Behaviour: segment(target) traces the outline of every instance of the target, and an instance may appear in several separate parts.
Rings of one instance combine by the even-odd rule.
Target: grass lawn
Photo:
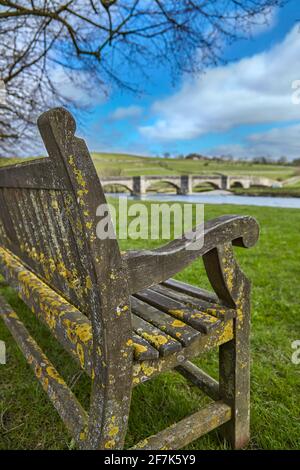
[[[300,337],[300,210],[222,205],[206,205],[206,217],[211,218],[228,213],[248,214],[256,217],[261,225],[261,236],[258,245],[250,250],[236,248],[237,256],[243,269],[253,282],[252,309],[252,357],[251,436],[250,449],[295,449],[300,447],[300,365],[294,365],[291,361],[292,350],[291,343]],[[0,449],[67,449],[72,447],[71,439],[59,418],[4,325],[0,321],[0,339],[7,343],[7,366],[0,365]],[[139,440],[160,430],[200,408],[207,400],[197,388],[191,385],[177,373],[169,372],[145,384],[141,385],[134,390],[126,446],[130,446]],[[54,363],[84,404],[88,403],[89,379],[82,373],[78,373],[78,369],[71,359],[49,335],[47,329],[38,324],[29,311],[8,286],[2,281],[0,290],[11,303]],[[178,279],[209,288],[208,283],[200,260],[178,275]],[[227,447],[215,431],[188,446],[189,449],[223,449]],[[215,352],[196,360],[198,364],[214,376],[217,372],[217,357]],[[122,249],[146,246],[144,241],[128,242],[121,241]]]

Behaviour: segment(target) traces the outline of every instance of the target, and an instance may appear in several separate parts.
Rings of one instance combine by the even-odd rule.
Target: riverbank
[[[215,190],[198,193],[194,193],[187,195],[181,195],[174,193],[148,193],[144,195],[133,196],[128,193],[107,193],[107,196],[116,198],[121,197],[126,197],[130,200],[141,201],[150,201],[174,203],[176,202],[198,204],[204,204],[205,206],[214,205],[221,205],[225,206],[232,205],[236,206],[236,205],[268,207],[300,209],[300,198],[292,197],[284,197],[250,196],[233,194],[229,191],[221,190]]]
[[[263,187],[259,188],[251,187],[247,189],[241,188],[233,188],[230,190],[233,194],[241,196],[248,196],[257,197],[261,196],[268,197],[279,197],[286,198],[284,197],[300,198],[300,186],[295,186],[291,187],[273,188]]]

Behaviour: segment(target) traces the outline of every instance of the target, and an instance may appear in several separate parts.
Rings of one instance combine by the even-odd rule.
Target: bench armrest
[[[218,246],[227,243],[248,248],[254,245],[258,239],[259,231],[259,227],[255,219],[249,216],[227,215],[209,221],[196,227],[196,229],[186,234],[182,237],[172,241],[163,246],[153,250],[133,251],[129,251],[124,254],[123,258],[128,274],[128,282],[130,293],[134,293],[144,288],[146,288],[166,280],[182,270],[193,261],[209,252]]]

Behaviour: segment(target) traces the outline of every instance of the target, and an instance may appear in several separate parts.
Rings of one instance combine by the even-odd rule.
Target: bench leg
[[[219,351],[219,370],[220,392],[220,398],[232,407],[232,419],[221,428],[221,433],[230,443],[233,449],[238,449],[243,448],[248,444],[250,436],[250,359],[249,336],[250,330],[249,307],[249,303],[246,299],[239,307],[234,329],[235,335],[231,341],[220,346]]]
[[[235,259],[231,243],[217,246],[203,257],[205,267],[211,284],[219,298],[227,305],[236,309],[236,316],[234,320],[234,339],[219,347],[219,385],[220,399],[232,408],[232,419],[224,425],[221,431],[223,435],[231,444],[234,449],[239,449],[246,446],[250,437],[250,349],[249,345],[250,325],[250,283],[239,267]]]

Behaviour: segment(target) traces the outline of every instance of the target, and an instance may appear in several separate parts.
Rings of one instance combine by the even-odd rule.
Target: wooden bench
[[[137,444],[134,448],[149,449],[178,449],[207,432],[222,425],[221,431],[235,449],[245,446],[249,438],[249,364],[250,284],[235,261],[232,245],[251,247],[258,240],[258,225],[252,217],[224,216],[204,224],[204,245],[196,250],[187,249],[192,240],[188,237],[173,241],[162,248],[151,251],[136,251],[121,253],[116,238],[101,240],[96,236],[97,206],[106,201],[100,181],[84,141],[75,136],[75,120],[64,108],[57,108],[45,113],[38,120],[39,129],[50,157],[0,169],[0,271],[38,318],[47,325],[55,337],[92,379],[91,400],[89,414],[85,411],[64,380],[44,354],[11,307],[1,298],[0,314],[80,449],[122,449],[126,433],[132,388],[167,370],[174,369],[189,379],[213,399],[211,404],[167,429]],[[171,279],[175,274],[201,256],[214,293]],[[219,383],[194,365],[190,360],[202,353],[219,347]]]

